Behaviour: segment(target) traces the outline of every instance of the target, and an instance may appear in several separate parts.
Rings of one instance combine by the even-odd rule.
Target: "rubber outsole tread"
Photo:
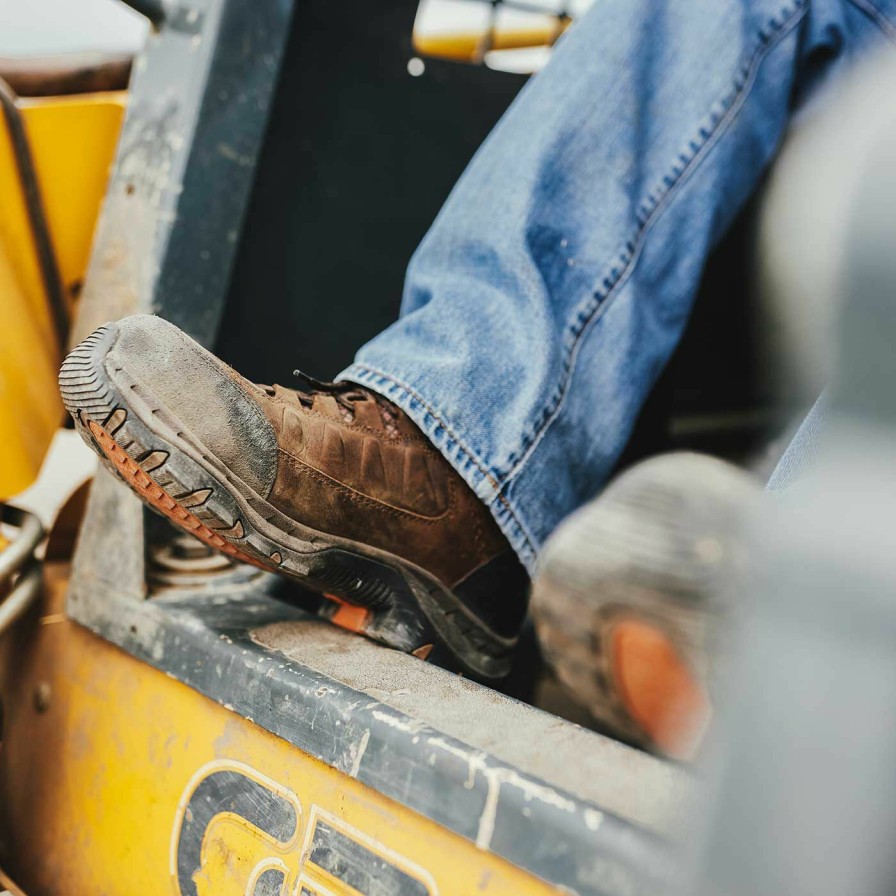
[[[101,426],[93,421],[89,421],[87,426],[99,446],[127,483],[151,505],[177,524],[190,530],[193,535],[210,546],[243,562],[265,569],[264,565],[254,558],[238,549],[181,506],[160,487],[118,444]]]

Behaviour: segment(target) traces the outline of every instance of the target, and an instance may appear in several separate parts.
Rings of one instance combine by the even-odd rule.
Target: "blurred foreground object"
[[[711,695],[724,618],[728,613],[732,582],[743,570],[742,524],[745,511],[761,492],[753,480],[733,466],[707,456],[682,452],[651,458],[626,471],[597,498],[563,523],[547,544],[533,592],[533,610],[544,652],[560,679],[599,722],[627,739],[680,759],[694,758],[712,715]]]
[[[896,670],[893,646],[896,627],[896,555],[893,550],[892,508],[896,505],[896,352],[896,64],[879,62],[848,95],[860,98],[865,120],[847,133],[851,149],[823,183],[804,183],[790,194],[791,209],[802,209],[800,244],[832,247],[826,236],[839,228],[842,235],[829,291],[840,298],[833,349],[819,336],[805,367],[828,350],[833,368],[828,418],[815,469],[791,490],[776,512],[766,506],[753,524],[757,551],[754,612],[743,633],[733,692],[728,700],[727,740],[730,745],[707,850],[705,893],[833,896],[890,893],[896,884],[892,844],[896,833]],[[772,296],[795,329],[817,313],[807,302],[820,265],[831,271],[830,258],[816,250],[813,256],[801,251],[776,257],[777,283],[797,286]],[[849,113],[835,104],[815,141],[803,140],[798,148],[807,161],[835,156]],[[813,190],[832,198],[844,184],[852,184],[844,201],[823,202]]]
[[[764,314],[764,337],[772,341],[766,372],[774,377],[775,390],[790,406],[804,409],[811,405],[833,376],[837,353],[833,349],[840,306],[849,299],[847,266],[856,260],[849,256],[860,186],[868,176],[868,160],[878,147],[889,122],[887,110],[893,108],[893,77],[863,66],[850,77],[833,81],[816,104],[794,125],[770,174],[759,217],[757,256],[760,292]]]

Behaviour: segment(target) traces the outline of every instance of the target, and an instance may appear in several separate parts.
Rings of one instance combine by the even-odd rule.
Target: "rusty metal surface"
[[[478,756],[487,756],[492,763],[510,765],[619,816],[676,841],[686,828],[692,778],[680,767],[563,720],[457,676],[446,673],[315,620],[274,622],[252,630],[253,642],[357,690],[414,720],[414,727],[428,726],[465,744],[475,765]],[[490,774],[483,761],[481,774]]]

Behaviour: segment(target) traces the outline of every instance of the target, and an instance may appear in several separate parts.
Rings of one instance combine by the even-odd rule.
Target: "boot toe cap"
[[[258,494],[266,497],[276,474],[278,447],[273,427],[258,402],[251,394],[253,387],[173,324],[153,315],[135,315],[115,322],[115,340],[104,361],[107,375],[124,387],[126,379],[137,382],[161,411],[174,418],[189,436],[214,456],[229,471],[237,476]]]

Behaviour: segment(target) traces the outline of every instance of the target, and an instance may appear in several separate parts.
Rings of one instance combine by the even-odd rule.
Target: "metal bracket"
[[[165,5],[165,15],[135,63],[128,107],[72,337],[75,344],[106,321],[137,312],[161,313],[207,345],[213,341],[222,313],[234,257],[290,23],[292,0],[193,0]],[[70,597],[92,596],[108,588],[137,600],[145,595],[145,523],[138,500],[102,471],[92,494],[75,563]]]
[[[17,537],[0,552],[0,595],[11,585],[0,603],[0,634],[4,633],[13,623],[23,615],[39,595],[41,586],[41,569],[34,556],[34,551],[44,536],[44,530],[38,518],[31,513],[12,506],[0,505],[0,522],[17,529]]]

